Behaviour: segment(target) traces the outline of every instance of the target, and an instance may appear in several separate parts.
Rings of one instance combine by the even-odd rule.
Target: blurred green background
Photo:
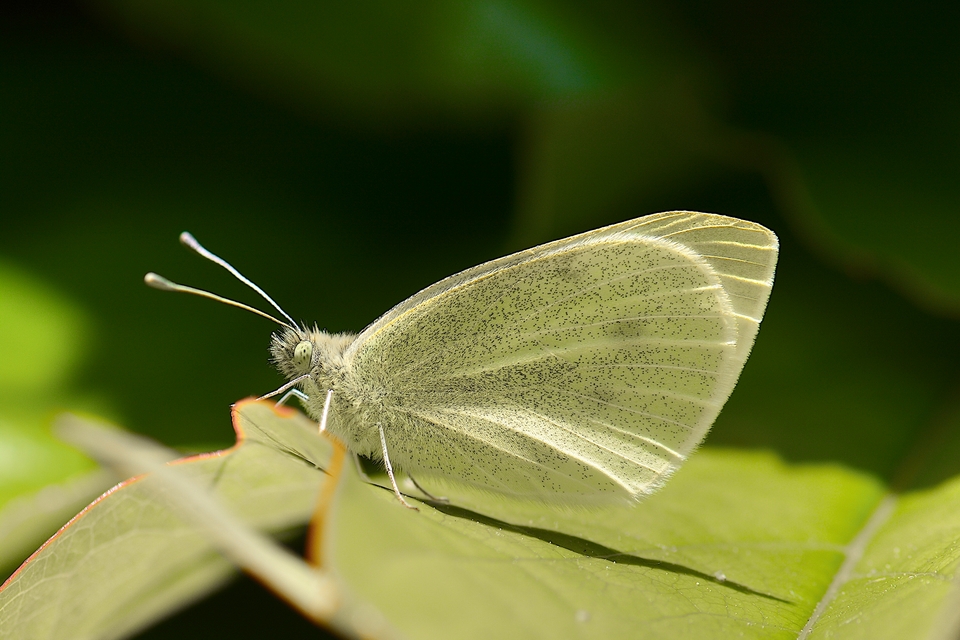
[[[519,248],[656,211],[691,208],[760,221],[780,234],[782,255],[768,314],[739,386],[705,445],[774,449],[788,461],[833,461],[872,473],[899,487],[929,486],[960,471],[958,380],[960,353],[960,58],[955,47],[960,5],[888,2],[616,1],[469,0],[402,5],[374,0],[340,3],[106,0],[91,3],[37,2],[0,9],[0,501],[82,473],[90,464],[49,440],[49,418],[62,409],[89,410],[172,445],[206,449],[231,443],[229,404],[276,388],[282,380],[265,361],[271,324],[252,315],[199,299],[160,293],[141,284],[147,270],[256,304],[257,300],[231,277],[178,247],[177,234],[186,229],[268,291],[291,315],[333,331],[361,329],[391,306],[446,275]],[[146,634],[218,633],[310,628],[272,601],[270,614],[248,611],[241,598],[265,602],[257,586],[244,583]]]

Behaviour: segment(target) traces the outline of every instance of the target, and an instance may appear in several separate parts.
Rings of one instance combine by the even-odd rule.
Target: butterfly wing
[[[475,267],[433,285],[390,311],[360,334],[345,354],[356,386],[377,397],[391,460],[414,474],[439,476],[512,495],[576,502],[642,495],[655,489],[701,441],[732,390],[755,337],[770,290],[777,253],[776,236],[759,225],[723,216],[675,211],[644,217],[537,247]]]

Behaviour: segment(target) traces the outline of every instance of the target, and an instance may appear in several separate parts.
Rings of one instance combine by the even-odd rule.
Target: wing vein
[[[537,412],[529,411],[528,413],[555,426],[556,427],[605,451],[613,455],[626,461],[647,469],[657,474],[662,473],[662,470],[655,469],[647,464],[612,449],[610,447],[573,430],[559,422]],[[580,456],[575,455],[569,451],[561,449],[561,450],[584,463],[599,469],[596,463],[584,459]],[[620,432],[633,436],[638,435],[627,432]]]
[[[503,447],[480,434],[456,428],[450,424],[437,421],[422,413],[407,409],[401,409],[402,412],[443,428],[456,432],[480,442],[507,455],[536,467],[549,474],[569,479],[591,490],[595,490],[595,487],[577,478],[532,459],[522,455],[517,452]],[[439,412],[457,415],[466,415],[489,422],[526,436],[527,434],[514,428],[510,423],[494,422],[487,416],[479,416],[466,411],[454,409],[442,409],[438,407],[434,409]],[[470,458],[472,467],[482,470],[473,460],[473,456],[465,452],[458,446],[462,453]],[[485,475],[491,477],[489,473],[483,470]]]
[[[680,460],[684,460],[686,457],[665,444],[651,438],[629,431],[606,422],[599,421],[593,418],[588,418],[589,421],[618,433],[634,437],[646,443],[661,449]]]
[[[572,392],[562,389],[554,387],[547,387],[556,392],[571,396],[593,401],[597,403],[646,417],[664,422],[669,424],[673,424],[687,430],[692,430],[692,426],[655,414],[623,406],[616,403],[608,402],[592,396]]]

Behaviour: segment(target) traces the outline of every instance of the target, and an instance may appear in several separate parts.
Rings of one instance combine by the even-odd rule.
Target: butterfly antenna
[[[147,285],[158,290],[187,293],[211,299],[225,304],[243,309],[271,320],[282,326],[295,330],[295,327],[273,316],[253,307],[212,293],[207,291],[175,283],[157,274],[151,272],[145,275],[144,281]]]
[[[268,295],[261,288],[244,276],[229,263],[205,248],[188,232],[182,232],[179,237],[181,243],[199,255],[217,264],[225,269],[229,272],[236,278],[256,292],[264,299],[285,318],[289,321],[290,325],[296,327],[297,323]]]

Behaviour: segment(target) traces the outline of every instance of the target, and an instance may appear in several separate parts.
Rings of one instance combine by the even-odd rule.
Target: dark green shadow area
[[[451,273],[497,255],[512,202],[512,131],[508,125],[493,130],[407,131],[383,138],[291,111],[267,95],[254,95],[215,79],[173,55],[127,42],[87,15],[71,14],[47,20],[34,16],[7,30],[0,44],[0,208],[5,214],[0,254],[62,291],[95,317],[89,355],[72,380],[81,392],[107,396],[123,424],[172,444],[230,443],[228,406],[238,398],[266,393],[281,381],[266,359],[271,324],[237,310],[146,289],[141,280],[147,270],[257,304],[255,296],[215,267],[182,250],[176,236],[186,229],[261,285],[296,318],[334,330],[358,330],[416,290]]]

